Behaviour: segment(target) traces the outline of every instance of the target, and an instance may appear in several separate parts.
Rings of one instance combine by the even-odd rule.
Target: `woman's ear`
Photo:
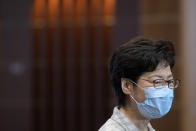
[[[129,80],[125,78],[121,78],[121,87],[124,94],[129,95],[133,95],[133,85]]]

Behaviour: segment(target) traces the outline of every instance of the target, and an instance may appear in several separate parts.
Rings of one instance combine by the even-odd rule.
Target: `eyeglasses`
[[[180,80],[172,80],[174,79],[170,80],[167,80],[167,81],[163,79],[157,79],[152,81],[145,79],[141,79],[147,81],[151,83],[153,83],[154,88],[159,89],[163,88],[166,84],[168,87],[168,88],[173,89],[178,87],[180,82],[178,81]]]
[[[165,84],[166,86],[167,84],[168,88],[173,89],[177,88],[179,85],[180,81],[176,79],[176,80],[171,79],[173,80],[167,80],[167,81],[163,79],[157,79],[152,81],[145,79],[141,79],[147,81],[151,83],[153,83],[153,85],[155,89],[159,89],[164,88]],[[129,79],[132,83],[138,86],[138,84],[137,84],[133,81]]]

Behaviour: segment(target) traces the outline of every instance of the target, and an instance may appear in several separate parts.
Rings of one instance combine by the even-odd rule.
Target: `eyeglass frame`
[[[155,81],[160,80],[166,81],[164,82],[167,83],[168,88],[173,89],[179,88],[178,87],[180,82],[181,81],[177,79],[167,80],[161,79],[157,79],[152,81],[145,79],[140,79],[143,80],[147,81],[151,83],[152,83],[154,88],[156,89],[160,89],[162,88],[157,88],[157,86],[155,86]],[[174,86],[169,86],[170,83],[168,82],[172,81],[176,82],[174,84]],[[131,82],[138,86],[139,85],[135,82],[131,80]],[[176,83],[178,83],[177,85],[176,87]]]

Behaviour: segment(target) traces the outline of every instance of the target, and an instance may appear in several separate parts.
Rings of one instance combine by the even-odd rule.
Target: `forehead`
[[[151,77],[155,75],[157,75],[161,76],[166,77],[172,74],[170,66],[163,63],[159,63],[161,64],[158,64],[157,68],[153,71],[151,72],[147,72],[142,75],[142,77]]]

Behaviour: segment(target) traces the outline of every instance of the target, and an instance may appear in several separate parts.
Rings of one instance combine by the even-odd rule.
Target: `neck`
[[[131,104],[126,104],[126,106],[121,107],[120,110],[131,122],[133,122],[135,126],[139,129],[143,131],[147,131],[148,130],[147,126],[149,122],[149,119],[146,118],[142,116],[138,110],[136,103],[132,102]]]

